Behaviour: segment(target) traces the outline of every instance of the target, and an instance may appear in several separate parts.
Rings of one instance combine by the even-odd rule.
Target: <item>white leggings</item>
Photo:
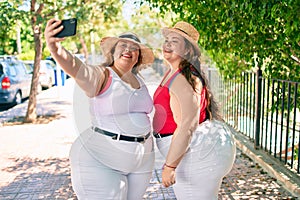
[[[86,130],[83,134],[81,134],[73,144],[70,153],[72,186],[79,200],[141,200],[149,184],[152,173],[154,162],[153,141],[152,137],[148,138],[145,143],[141,143],[121,141],[112,140],[111,138],[94,132],[90,130]]]
[[[219,191],[223,177],[230,172],[235,159],[236,147],[230,130],[224,123],[213,120],[214,121],[206,121],[201,124],[194,133],[188,150],[176,169],[176,182],[173,187],[177,200],[217,200]],[[164,157],[167,155],[169,146],[171,142],[172,136],[156,139],[157,146]]]

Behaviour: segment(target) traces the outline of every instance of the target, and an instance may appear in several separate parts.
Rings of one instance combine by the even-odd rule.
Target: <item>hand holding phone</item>
[[[77,19],[75,18],[70,18],[72,19],[68,19],[62,20],[62,23],[61,22],[60,26],[63,25],[64,28],[60,32],[55,35],[55,37],[61,38],[65,37],[74,36],[76,34],[77,24]]]

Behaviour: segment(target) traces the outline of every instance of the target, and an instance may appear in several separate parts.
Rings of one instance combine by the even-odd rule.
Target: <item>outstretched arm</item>
[[[98,94],[101,90],[102,86],[106,81],[108,77],[108,73],[106,72],[105,67],[97,66],[98,67],[86,65],[79,59],[64,48],[61,44],[61,42],[66,39],[64,38],[53,37],[64,28],[60,26],[61,20],[54,19],[50,19],[47,23],[44,35],[45,35],[46,43],[49,49],[51,54],[55,60],[62,68],[65,72],[75,79],[77,83],[85,92],[88,96],[92,97]]]

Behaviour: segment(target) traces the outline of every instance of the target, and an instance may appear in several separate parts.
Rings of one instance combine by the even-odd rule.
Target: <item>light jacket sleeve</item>
[[[56,54],[52,54],[57,63],[58,63],[65,72],[73,78],[74,78],[76,82],[80,87],[85,92],[87,96],[92,97],[96,96],[101,90],[102,86],[106,81],[108,77],[106,68],[102,66],[96,66],[88,65],[84,63],[78,58],[65,49],[61,47],[61,51]]]

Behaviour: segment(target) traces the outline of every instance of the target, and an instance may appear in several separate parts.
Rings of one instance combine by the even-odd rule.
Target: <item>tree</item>
[[[65,18],[73,16],[78,18],[80,20],[85,20],[89,21],[91,18],[91,23],[95,23],[97,17],[104,19],[103,22],[111,20],[116,16],[119,11],[120,2],[117,0],[108,0],[104,1],[96,0],[59,1],[53,0],[44,1],[32,0],[21,0],[13,1],[12,0],[1,3],[1,9],[0,24],[7,30],[5,34],[10,32],[14,26],[11,25],[18,19],[30,19],[34,42],[34,50],[35,54],[34,59],[34,67],[30,93],[27,111],[24,121],[28,123],[35,121],[37,117],[36,108],[36,99],[38,80],[39,76],[40,62],[42,58],[43,43],[42,38],[43,29],[47,20],[53,17]],[[0,35],[1,39],[5,38],[6,35]],[[15,44],[14,49],[12,53],[15,52]],[[29,10],[25,8],[29,6]],[[84,29],[90,31],[92,29]],[[3,42],[9,41],[8,39]],[[7,52],[4,49],[3,52]]]
[[[148,44],[152,49],[157,57],[161,57],[161,51],[162,43],[164,40],[162,36],[161,31],[162,27],[166,27],[171,25],[172,13],[170,13],[166,14],[163,19],[159,14],[159,10],[154,8],[150,9],[149,5],[144,4],[142,5],[136,5],[134,12],[131,12],[130,21],[131,21],[130,25],[131,25],[129,29],[134,32],[138,34],[145,41],[142,41]]]
[[[9,2],[5,1],[0,3],[0,25],[1,29],[0,34],[0,53],[1,55],[6,54],[11,55],[9,54],[13,54],[18,51],[17,50],[16,34],[14,30],[16,26],[17,22],[23,19],[22,11],[18,10],[18,7],[9,3]]]
[[[244,70],[250,70],[256,67],[262,67],[265,76],[296,81],[300,79],[300,32],[299,28],[300,12],[300,1],[284,0],[269,0],[265,1],[257,0],[247,0],[241,1],[233,0],[213,0],[209,1],[189,0],[176,0],[172,1],[160,0],[146,0],[153,7],[158,7],[163,15],[170,11],[175,12],[179,17],[175,20],[184,20],[189,22],[195,26],[200,33],[200,39],[199,43],[210,55],[216,63],[216,65],[225,77],[230,78]]]

